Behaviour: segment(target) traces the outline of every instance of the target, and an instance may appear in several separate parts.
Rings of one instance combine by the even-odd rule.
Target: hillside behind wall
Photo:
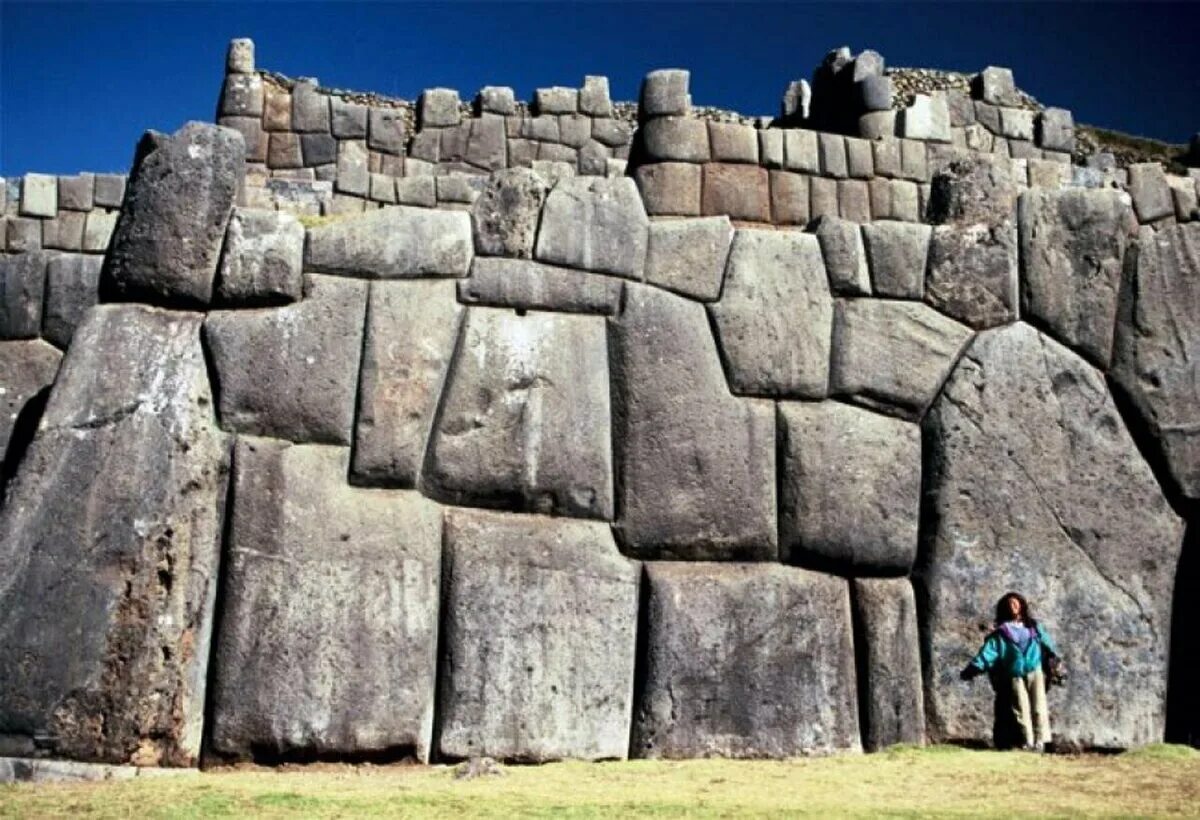
[[[956,676],[986,633],[992,604],[1010,587],[1031,596],[1072,666],[1070,686],[1050,695],[1056,743],[1065,748],[1122,748],[1196,733],[1194,682],[1173,658],[1190,653],[1199,470],[1196,361],[1200,360],[1198,183],[1149,165],[1072,164],[1071,116],[1021,96],[1004,70],[987,69],[964,92],[909,96],[891,86],[879,55],[831,53],[809,84],[790,85],[778,118],[756,120],[692,106],[687,71],[652,71],[635,106],[611,102],[601,77],[577,89],[541,89],[526,107],[507,89],[485,89],[471,108],[445,89],[426,92],[416,106],[256,72],[250,41],[232,43],[218,121],[142,138],[130,177],[24,177],[6,207],[0,383],[7,403],[0,584],[0,755],[144,766],[190,766],[207,759],[314,760],[773,757],[879,748],[897,742],[988,742],[992,694]]]

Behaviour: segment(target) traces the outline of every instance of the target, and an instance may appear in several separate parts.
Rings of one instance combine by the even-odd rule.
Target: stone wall
[[[956,677],[988,631],[991,606],[1009,588],[1026,592],[1064,651],[1073,678],[1050,696],[1056,742],[1065,748],[1122,748],[1162,740],[1168,721],[1195,714],[1191,695],[1168,690],[1170,657],[1189,650],[1173,604],[1186,526],[1193,545],[1200,495],[1196,363],[1200,358],[1200,228],[1158,166],[1111,173],[892,136],[877,140],[695,115],[684,71],[647,76],[627,175],[572,173],[553,165],[387,176],[427,187],[419,206],[349,194],[305,199],[331,180],[265,179],[242,130],[197,123],[142,139],[92,301],[60,347],[51,346],[30,249],[4,257],[5,315],[43,317],[0,348],[9,426],[0,532],[0,716],[0,755],[172,767],[208,760],[451,759],[487,755],[515,761],[711,756],[766,757],[878,749],[897,742],[987,742],[991,732],[991,692]],[[269,83],[234,42],[229,77]],[[331,116],[340,103],[309,88]],[[391,156],[410,169],[412,143]]]

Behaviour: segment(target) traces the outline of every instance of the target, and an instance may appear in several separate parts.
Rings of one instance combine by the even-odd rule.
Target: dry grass
[[[1195,816],[1200,814],[1200,755],[1189,749],[1161,747],[1127,755],[1068,757],[970,751],[945,747],[921,750],[899,748],[877,755],[786,761],[638,761],[597,764],[568,763],[506,769],[506,776],[457,781],[449,767],[290,767],[282,771],[257,769],[213,771],[189,776],[88,784],[21,784],[0,787],[0,817],[198,817],[205,816],[308,817],[556,817],[670,816],[674,817],[813,816]]]

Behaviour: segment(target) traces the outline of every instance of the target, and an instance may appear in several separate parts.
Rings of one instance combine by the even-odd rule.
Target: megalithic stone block
[[[1026,595],[1071,666],[1070,685],[1055,696],[1053,719],[1054,739],[1074,746],[1120,748],[1160,741],[1164,732],[1170,611],[1183,530],[1115,407],[1102,374],[1064,347],[1023,323],[981,333],[968,349],[923,423],[926,468],[925,495],[931,525],[918,574],[924,600],[922,632],[928,669],[926,700],[931,740],[985,740],[991,736],[991,693],[986,686],[964,687],[956,674],[980,647],[997,598],[1012,588]]]
[[[433,718],[441,544],[441,510],[414,492],[356,489],[345,484],[349,452],[343,448],[242,437],[236,449],[233,517],[221,629],[217,642],[212,714],[214,751],[237,757],[411,752],[420,762],[428,761]]]
[[[305,230],[297,218],[289,213],[237,207],[231,218],[220,265],[217,289],[222,301],[235,304],[261,304],[297,301],[302,295],[302,267]]]
[[[614,179],[582,177],[559,181],[545,201],[535,254],[540,261],[636,279],[642,278],[647,243],[648,219],[635,183],[628,176]]]
[[[549,187],[541,177],[529,169],[513,168],[492,174],[472,210],[475,250],[479,255],[513,257],[527,259],[532,258],[540,215]]]
[[[972,334],[970,329],[919,303],[876,299],[841,299],[836,302],[830,373],[830,393],[905,419],[914,420],[920,418],[934,398]]]
[[[914,424],[838,402],[780,402],[779,407],[781,473],[780,486],[781,554],[785,561],[855,576],[908,574],[916,557],[921,479],[921,445],[919,428]]]
[[[1111,359],[1118,298],[1126,250],[1137,236],[1137,222],[1127,196],[1119,191],[1074,189],[1059,191],[1027,190],[1019,199],[1023,311],[1058,339],[1104,369]]]
[[[819,243],[814,235],[793,231],[738,229],[733,239],[721,299],[710,307],[726,364],[731,388],[737,394],[748,395],[823,398],[827,392],[833,305]]]
[[[219,407],[222,426],[236,432],[272,436],[294,441],[350,445],[351,441],[368,286],[367,282],[306,274],[304,300],[282,308],[210,312],[205,323],[205,335],[219,387]]]
[[[42,336],[59,347],[65,348],[69,345],[75,329],[91,307],[97,303],[100,277],[103,259],[98,256],[78,254],[62,254],[50,260],[46,272],[45,302],[42,320]]]
[[[415,488],[441,391],[459,333],[462,310],[456,300],[455,283],[447,280],[372,282],[362,365],[351,477],[355,483],[393,487]]]
[[[631,752],[636,757],[675,758],[723,756],[736,758],[793,757],[805,754],[860,749],[854,658],[848,583],[841,578],[775,565],[650,562],[646,567],[647,598],[645,676],[635,709]]]
[[[0,565],[7,567],[0,593],[0,734],[32,737],[51,755],[83,760],[144,765],[195,765],[200,751],[212,612],[217,586],[222,515],[228,471],[228,438],[216,426],[200,335],[202,316],[131,305],[93,307],[74,336],[35,436],[21,464],[0,519]]]
[[[701,305],[648,286],[628,284],[623,315],[611,321],[609,338],[614,390],[614,432],[621,497],[615,530],[625,552],[636,557],[693,560],[776,560],[778,556],[776,524],[774,412],[770,401],[736,398],[729,393],[705,311]]]
[[[0,341],[0,463],[6,458],[9,444],[18,421],[27,404],[52,383],[58,370],[62,353],[52,345],[42,340]]]
[[[441,682],[439,753],[450,758],[485,756],[533,762],[565,758],[622,759],[627,756],[632,706],[640,566],[618,554],[608,526],[597,523],[454,509],[447,513]]]
[[[211,301],[218,260],[226,227],[245,174],[245,140],[236,130],[192,122],[169,136],[149,130],[139,143],[121,212],[106,258],[105,277],[111,288],[122,297],[172,304],[205,306]]]
[[[855,647],[861,662],[858,671],[863,710],[861,716],[864,749],[876,751],[898,743],[923,745],[925,738],[925,714],[916,600],[911,582],[906,578],[857,578],[852,581],[852,598],[858,629],[855,637],[866,645]]]
[[[1163,458],[1174,487],[1189,499],[1200,499],[1200,389],[1196,377],[1196,362],[1200,360],[1200,224],[1192,223],[1157,231],[1144,227],[1139,230],[1136,244],[1127,251],[1126,271],[1116,327],[1112,375],[1116,383],[1131,402]]]
[[[305,270],[347,276],[388,279],[424,276],[464,276],[468,273],[473,254],[471,218],[469,213],[401,206],[376,210],[314,226],[308,230],[305,258]]]
[[[607,352],[604,318],[541,312],[519,317],[515,312],[474,306],[467,310],[461,340],[448,376],[429,446],[422,482],[425,493],[452,503],[607,519],[614,513]]]

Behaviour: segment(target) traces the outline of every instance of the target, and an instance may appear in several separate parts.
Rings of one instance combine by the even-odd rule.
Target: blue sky
[[[0,0],[0,175],[127,169],[137,139],[146,128],[173,130],[188,119],[213,119],[227,41],[239,35],[255,39],[259,66],[294,75],[318,76],[324,84],[414,98],[424,86],[455,86],[467,99],[483,84],[511,85],[527,100],[536,86],[579,84],[584,74],[607,74],[617,99],[634,99],[643,73],[657,67],[689,67],[694,101],[754,113],[774,113],[788,80],[808,76],[823,54],[832,47],[875,48],[892,64],[975,71],[990,63],[1013,67],[1019,85],[1046,103],[1072,108],[1078,120],[1181,143],[1200,127],[1200,5],[1144,4],[933,4],[437,3],[28,3]]]

